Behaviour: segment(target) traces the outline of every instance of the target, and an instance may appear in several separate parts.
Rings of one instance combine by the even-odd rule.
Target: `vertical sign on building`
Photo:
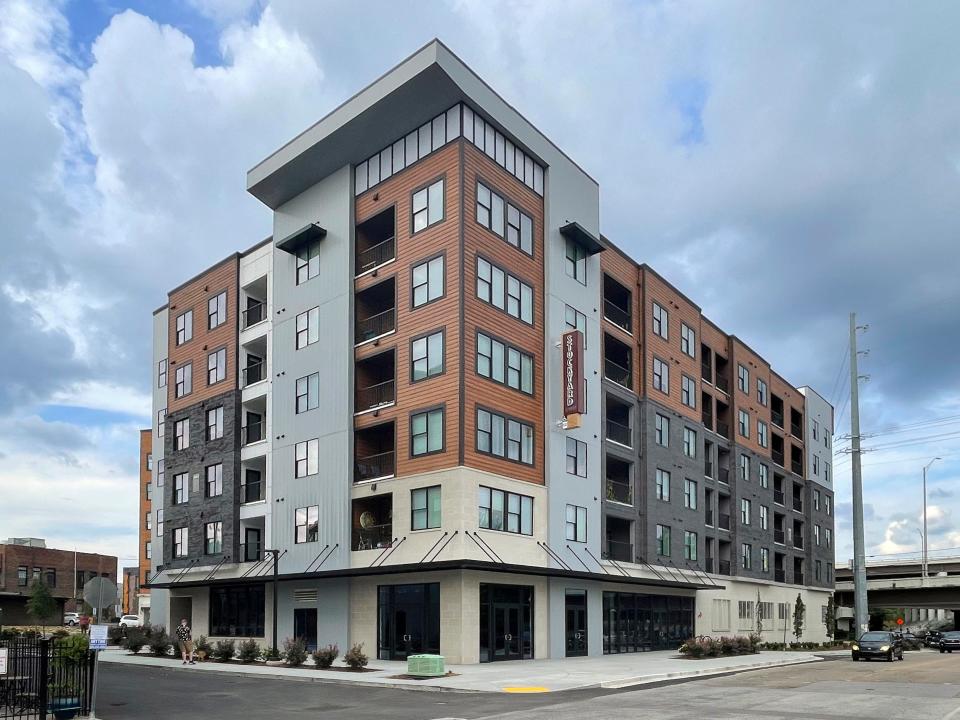
[[[562,366],[563,394],[563,414],[569,428],[581,427],[581,415],[585,410],[585,385],[583,361],[583,333],[578,330],[569,330],[562,335],[561,346],[563,359]]]

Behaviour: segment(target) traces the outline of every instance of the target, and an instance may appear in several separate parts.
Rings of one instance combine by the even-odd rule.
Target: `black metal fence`
[[[0,651],[6,650],[6,674],[0,674],[0,720],[16,719],[27,720],[46,718],[49,713],[58,717],[89,716],[94,682],[94,653],[69,639],[57,640],[19,637],[0,641]]]

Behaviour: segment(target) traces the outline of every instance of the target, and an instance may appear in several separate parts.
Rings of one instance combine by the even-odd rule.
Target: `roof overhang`
[[[288,235],[275,241],[275,246],[280,249],[290,253],[295,254],[300,247],[314,240],[321,239],[326,236],[328,231],[315,223],[309,223]]]
[[[603,240],[595,236],[574,220],[564,225],[560,229],[560,233],[564,236],[576,242],[584,248],[589,255],[593,255],[608,249],[609,245]]]

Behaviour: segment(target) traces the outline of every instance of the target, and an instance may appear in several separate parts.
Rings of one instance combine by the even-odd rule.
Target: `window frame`
[[[656,500],[669,503],[671,500],[671,489],[672,475],[671,471],[665,470],[661,468],[655,468],[655,496]]]
[[[443,222],[446,218],[446,174],[442,174],[415,188],[409,193],[410,221],[410,233],[411,237],[432,227]],[[439,218],[431,220],[431,191],[438,183],[440,187],[440,199],[441,205]],[[417,196],[424,192],[424,207],[418,210],[415,206]],[[426,213],[426,224],[417,229],[417,217],[422,213]]]
[[[671,526],[657,523],[655,531],[656,550],[658,557],[672,557],[672,535]]]
[[[442,485],[429,486],[410,489],[410,531],[417,531],[438,529],[442,527]],[[436,496],[439,505],[436,518],[431,521],[432,502]],[[415,500],[421,493],[425,501],[423,507],[418,507]],[[418,513],[422,513],[423,523],[420,527],[417,521]]]
[[[669,342],[669,311],[656,301],[652,299],[652,333]]]
[[[304,311],[296,315],[294,329],[295,327],[295,350],[301,350],[319,341],[319,306],[315,306]],[[305,318],[304,327],[300,328],[301,318]],[[301,345],[301,339],[305,340]],[[313,339],[310,338],[313,333]]]
[[[585,247],[570,237],[565,237],[565,274],[584,286],[587,286],[587,262],[588,254]],[[574,256],[571,258],[571,249],[574,249]]]
[[[446,297],[446,252],[442,251],[410,264],[410,306],[411,310],[423,307]],[[434,263],[439,260],[440,272],[440,291],[438,295],[431,297],[431,269]],[[417,284],[416,273],[420,267],[425,267],[426,275],[426,282]],[[426,299],[417,303],[417,288],[426,287]]]
[[[413,459],[443,453],[446,449],[446,422],[445,403],[425,408],[418,409],[409,413],[408,420],[409,442],[409,458]],[[430,449],[430,424],[431,416],[440,412],[440,444],[438,448]],[[425,428],[423,433],[415,432],[414,424],[421,415],[425,418]],[[425,450],[421,452],[415,452],[416,439],[422,435],[425,437]]]
[[[409,376],[411,384],[422,382],[444,375],[446,371],[446,348],[445,344],[446,336],[446,326],[413,337],[410,341],[409,352],[410,363]],[[431,373],[430,352],[430,339],[438,335],[440,336],[440,369]],[[416,373],[417,363],[422,361],[426,363],[425,375],[418,377]],[[422,342],[425,354],[421,357],[416,357],[416,344]]]
[[[683,451],[685,456],[696,460],[699,440],[699,433],[695,429],[684,426],[683,429]]]
[[[655,413],[655,443],[660,446],[666,448],[670,447],[670,418],[660,413]]]
[[[186,397],[192,394],[192,360],[178,365],[175,371],[175,377],[174,398],[179,399]]]
[[[223,552],[223,520],[215,520],[204,523],[204,554],[209,555],[215,555]],[[211,550],[211,540],[215,544]],[[212,528],[213,532],[213,538],[210,537]]]
[[[503,532],[518,535],[532,536],[534,532],[534,497],[484,485],[478,485],[478,528],[498,532]],[[494,500],[494,494],[499,494],[501,498],[501,527],[495,527],[493,522],[495,505]],[[518,498],[517,502],[519,513],[510,513],[511,497]],[[529,509],[529,532],[524,531],[524,510]],[[510,530],[510,515],[517,515],[517,530]],[[487,523],[483,523],[481,511],[487,509]],[[489,505],[482,505],[484,491],[486,492]]]
[[[697,510],[699,507],[699,483],[695,480],[691,478],[684,478],[684,508],[692,510]]]
[[[309,242],[298,248],[295,254],[295,266],[294,270],[295,278],[295,285],[299,286],[318,276],[319,275],[320,263],[319,257],[321,244],[319,239]]]
[[[207,409],[205,413],[205,437],[208,442],[223,438],[224,426],[224,408],[222,404],[213,408]],[[211,423],[211,414],[213,414],[213,423]]]
[[[228,318],[228,289],[224,289],[219,292],[208,297],[207,306],[208,331],[216,328],[226,323]],[[216,303],[212,313],[211,311],[211,303]]]
[[[684,530],[684,560],[694,562],[698,560],[698,546],[699,540],[698,533],[688,530]],[[690,542],[692,538],[692,543]]]
[[[741,363],[738,363],[738,389],[749,396],[750,392],[750,373],[748,368]]]
[[[319,473],[319,438],[311,438],[294,444],[294,479],[298,479],[315,475]],[[301,470],[301,462],[303,465],[303,470]],[[303,454],[301,458],[301,450]]]
[[[691,377],[685,373],[681,373],[681,403],[687,407],[693,409],[697,409],[697,392],[696,381]],[[685,400],[685,395],[687,396]]]
[[[509,388],[531,397],[536,394],[536,378],[535,374],[536,364],[534,355],[518,347],[487,331],[476,328],[475,341],[474,367],[476,375],[490,381]],[[510,363],[511,359],[511,352],[519,354],[520,367],[516,369],[517,373],[518,385],[514,385],[510,382],[512,367]],[[502,363],[502,381],[493,374],[496,368],[495,361],[494,344],[502,347],[501,359]],[[481,355],[481,337],[486,338],[490,344],[490,356]],[[524,389],[524,369],[525,360],[529,367],[529,377],[530,383],[529,390]],[[481,370],[481,357],[487,360],[490,366],[490,374],[484,374]]]
[[[536,467],[536,428],[534,424],[522,419],[501,413],[478,403],[475,407],[476,429],[474,440],[474,448],[475,452],[505,461],[519,464],[528,467]],[[520,433],[520,437],[517,458],[510,457],[510,451],[512,440],[510,436],[511,423],[517,425]],[[494,418],[502,421],[502,444],[503,454],[497,454],[494,450],[495,427]],[[524,428],[529,429],[530,445],[530,463],[524,461]],[[490,450],[481,449],[480,436],[481,432],[487,432],[490,436]],[[481,413],[486,413],[489,417],[490,427],[489,431],[482,430],[480,421]]]
[[[167,387],[169,363],[167,358],[163,358],[157,362],[157,388]]]
[[[207,356],[207,387],[211,386],[224,382],[227,378],[227,366],[228,362],[226,345],[210,351]],[[214,378],[211,382],[211,373],[214,373]],[[214,360],[213,365],[211,368],[211,360]],[[221,366],[221,357],[223,361]]]
[[[177,316],[175,320],[175,346],[180,347],[193,339],[193,308],[189,308]],[[181,328],[181,320],[183,320],[182,326]],[[187,318],[189,315],[189,323]]]
[[[690,357],[696,359],[696,331],[684,322],[681,321],[681,338],[680,342],[681,352]]]
[[[668,363],[657,356],[653,356],[653,368],[652,379],[654,389],[668,396],[670,395],[670,368]]]
[[[294,532],[294,545],[305,544],[319,541],[319,505],[310,505],[296,508],[295,507]],[[312,510],[315,523],[313,527],[314,535],[311,539],[310,531],[311,527],[310,520]],[[304,511],[303,515],[304,523],[300,525],[300,510]],[[300,540],[300,529],[303,528],[303,540]]]
[[[319,371],[300,377],[295,380],[295,414],[299,415],[319,408],[319,393],[320,395]],[[310,406],[310,385],[312,379],[315,379],[316,387],[316,400],[314,405]],[[301,396],[299,386],[301,381],[305,381],[305,393]],[[301,409],[300,398],[304,398],[304,408]]]
[[[189,488],[190,478],[188,472],[174,473],[173,479],[172,494],[172,505],[182,505],[189,502],[190,489]]]
[[[174,560],[189,557],[189,528],[185,526],[173,528],[172,535],[172,547]],[[178,547],[182,549],[178,552]]]
[[[174,421],[175,428],[174,441],[174,451],[180,451],[190,448],[190,417],[184,417]]]
[[[565,536],[567,541],[571,542],[584,543],[588,543],[587,532],[587,508],[567,503],[565,513]],[[571,509],[573,512],[573,517],[571,520]]]
[[[567,435],[565,446],[565,452],[566,460],[565,467],[566,473],[578,477],[587,478],[588,450],[587,443]],[[571,473],[571,458],[573,461],[573,470]],[[574,452],[571,454],[571,447]]]
[[[474,221],[478,225],[489,231],[516,249],[531,257],[535,257],[534,223],[533,218],[517,203],[498,189],[494,189],[494,184],[486,180],[481,176],[477,176],[476,184]],[[500,229],[494,228],[495,208],[495,197],[501,205]],[[528,221],[530,232],[529,238],[530,244],[530,250],[524,249],[524,220]],[[489,205],[483,205],[481,199],[481,188],[486,192]],[[486,212],[487,222],[483,222],[480,217],[481,208]],[[511,224],[511,210],[516,214],[516,224]],[[511,229],[515,230],[516,242],[511,239]]]
[[[535,324],[534,318],[536,305],[536,293],[533,286],[522,277],[510,273],[479,252],[476,255],[476,286],[475,290],[476,298],[499,311],[530,326]],[[509,291],[511,280],[518,284],[519,296],[510,296]],[[490,267],[490,276],[489,280],[481,276],[481,262]],[[511,299],[516,299],[518,308],[518,314],[510,313],[509,308]],[[486,292],[489,296],[489,301],[481,292],[480,283],[487,285]],[[529,313],[524,312],[525,304],[524,297],[529,297]],[[498,272],[502,282],[499,287],[496,281]],[[498,288],[500,291],[495,298],[495,292]]]

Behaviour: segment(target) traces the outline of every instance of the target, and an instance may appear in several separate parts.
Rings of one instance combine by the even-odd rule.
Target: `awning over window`
[[[276,240],[274,245],[278,248],[294,255],[300,247],[314,240],[321,239],[328,233],[325,229],[314,223],[310,223],[283,238]]]
[[[608,249],[608,245],[602,239],[598,238],[584,228],[577,222],[573,221],[565,225],[560,228],[560,233],[564,236],[576,242],[584,248],[588,255],[593,255]]]

